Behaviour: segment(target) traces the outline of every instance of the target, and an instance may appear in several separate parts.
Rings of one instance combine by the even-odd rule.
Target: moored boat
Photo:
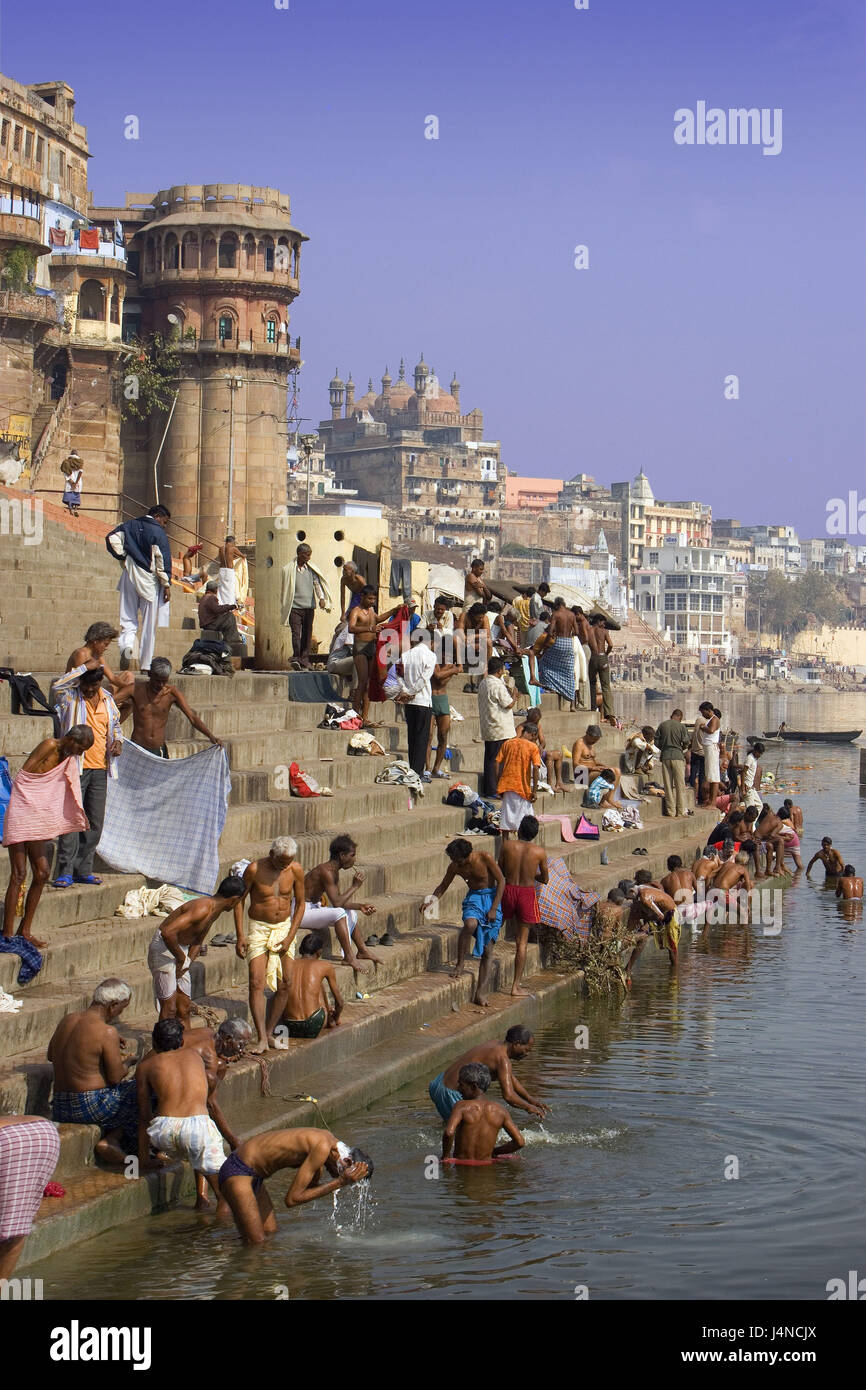
[[[765,733],[762,741],[773,740],[817,742],[839,744],[851,743],[861,736],[863,730],[849,731],[800,731],[792,730],[782,727],[776,732]]]

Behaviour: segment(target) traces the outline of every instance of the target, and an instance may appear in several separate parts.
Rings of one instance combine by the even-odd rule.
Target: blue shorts
[[[444,1070],[429,1085],[428,1092],[433,1103],[443,1120],[447,1122],[455,1105],[463,1098],[460,1092],[444,1085]]]
[[[501,902],[492,923],[487,917],[496,895],[496,888],[487,887],[483,889],[472,890],[465,896],[462,906],[462,917],[464,924],[469,920],[474,919],[476,923],[475,940],[472,955],[477,958],[481,957],[486,946],[496,941],[502,926],[503,919]]]

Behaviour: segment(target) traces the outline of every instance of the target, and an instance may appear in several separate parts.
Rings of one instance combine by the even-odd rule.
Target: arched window
[[[184,234],[181,253],[181,265],[183,269],[197,269],[199,262],[199,245],[197,237],[193,233],[189,233]]]
[[[216,240],[212,237],[205,237],[202,243],[201,254],[201,270],[211,270],[215,268],[216,262]]]
[[[254,237],[248,233],[243,242],[244,262],[244,268],[251,271],[255,271],[256,257],[256,247]]]
[[[275,256],[274,243],[272,238],[268,237],[263,240],[264,256],[264,270],[267,272],[273,272],[275,264]]]
[[[83,282],[79,290],[78,303],[78,317],[83,320],[94,321],[102,321],[104,314],[104,291],[102,285],[96,280],[90,279]]]
[[[232,234],[225,234],[220,238],[219,249],[219,256],[218,260],[219,268],[236,268],[238,239]]]
[[[145,245],[145,273],[153,273],[155,268],[155,243],[152,235],[147,237]]]
[[[233,341],[234,335],[234,319],[230,314],[225,311],[219,315],[218,322],[218,337],[221,342]]]
[[[298,277],[300,249],[300,243],[294,242],[292,248],[292,278],[297,279]]]
[[[283,236],[279,238],[276,254],[276,269],[285,274],[289,274],[291,267],[291,252],[289,243],[287,237]]]
[[[178,241],[175,234],[169,233],[164,242],[164,257],[163,264],[165,270],[177,270],[179,267],[179,258],[180,250]]]

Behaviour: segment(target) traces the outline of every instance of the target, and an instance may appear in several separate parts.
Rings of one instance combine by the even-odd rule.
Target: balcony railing
[[[62,325],[64,321],[64,314],[53,293],[41,294],[19,290],[0,290],[0,314],[6,314],[15,318],[25,318],[42,321],[52,325]]]

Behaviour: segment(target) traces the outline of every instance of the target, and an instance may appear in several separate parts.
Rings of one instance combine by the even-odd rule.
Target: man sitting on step
[[[366,946],[357,914],[372,915],[376,909],[372,904],[353,902],[354,897],[366,880],[363,871],[355,870],[350,886],[346,891],[340,891],[339,872],[354,869],[358,846],[349,835],[339,835],[329,845],[329,859],[307,872],[305,880],[307,907],[301,923],[302,928],[316,930],[332,924],[342,949],[344,963],[357,970],[367,968],[359,962],[372,962],[374,966],[383,961],[385,957]]]
[[[322,959],[322,952],[327,942],[326,936],[319,932],[311,932],[303,938],[291,970],[288,998],[284,1018],[289,1038],[316,1038],[324,1027],[332,1028],[339,1025],[344,1002],[338,987],[333,962]],[[330,989],[333,1000],[333,1008],[329,1002],[326,986]]]
[[[572,751],[572,775],[576,781],[579,768],[586,769],[589,782],[601,775],[607,767],[599,761],[597,755],[597,745],[601,742],[602,732],[600,726],[592,724],[587,727],[584,735],[575,740]],[[611,768],[615,789],[619,787],[620,775],[618,768]]]
[[[138,1058],[123,1059],[117,1030],[113,1025],[127,1007],[131,997],[130,987],[120,979],[108,978],[98,986],[87,1009],[67,1014],[59,1023],[48,1045],[47,1057],[54,1067],[53,1119],[58,1123],[93,1124],[101,1126],[101,1137],[94,1150],[96,1157],[107,1163],[122,1166],[127,1153],[136,1152],[138,1120],[135,1079],[124,1079]]]

